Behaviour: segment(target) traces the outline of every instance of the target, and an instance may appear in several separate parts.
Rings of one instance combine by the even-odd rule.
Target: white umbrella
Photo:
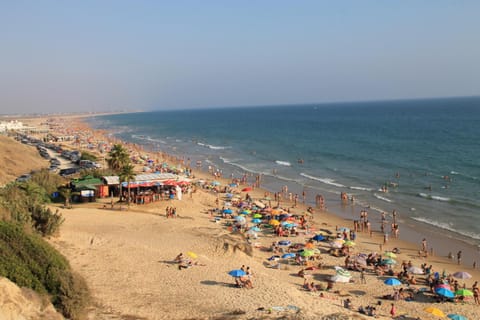
[[[348,283],[350,281],[351,277],[342,276],[342,275],[337,274],[333,276],[330,279],[331,281],[336,282]]]
[[[413,274],[424,274],[424,272],[422,268],[413,266],[409,268],[408,267],[407,271]]]

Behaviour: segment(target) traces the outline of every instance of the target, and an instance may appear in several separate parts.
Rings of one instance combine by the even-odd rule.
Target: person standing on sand
[[[396,314],[396,308],[394,303],[392,303],[391,306],[390,314],[393,318]]]
[[[460,251],[462,250],[458,251],[457,256],[457,262],[459,266],[461,263],[462,255],[462,251]]]

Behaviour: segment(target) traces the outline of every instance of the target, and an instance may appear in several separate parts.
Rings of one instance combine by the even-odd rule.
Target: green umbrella
[[[455,290],[455,295],[464,296],[473,296],[473,292],[467,289],[460,289],[456,291]]]
[[[262,218],[262,215],[257,213],[258,214],[255,214],[251,217],[256,218]]]
[[[310,250],[302,250],[304,251],[300,252],[300,256],[304,257],[308,257],[314,255],[314,251]]]

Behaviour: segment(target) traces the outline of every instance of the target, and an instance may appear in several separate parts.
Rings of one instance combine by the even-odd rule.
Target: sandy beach
[[[216,198],[224,202],[224,195],[200,187],[190,198],[186,196],[181,200],[160,201],[144,205],[131,205],[129,210],[105,210],[102,202],[109,203],[110,199],[102,199],[95,203],[75,205],[73,209],[60,209],[66,220],[59,235],[49,241],[68,258],[73,268],[85,277],[92,291],[95,302],[88,314],[88,319],[252,319],[267,318],[326,319],[333,314],[343,314],[345,319],[370,318],[357,312],[360,306],[376,306],[377,318],[390,318],[391,302],[396,306],[395,319],[437,319],[424,309],[435,306],[446,314],[461,314],[470,319],[477,319],[479,305],[475,305],[471,296],[463,302],[435,302],[434,295],[424,291],[427,286],[420,274],[416,285],[394,287],[384,284],[385,276],[376,276],[370,268],[365,273],[366,284],[360,282],[360,272],[352,271],[351,283],[335,283],[330,291],[312,292],[303,288],[304,278],[297,275],[303,267],[283,259],[278,260],[279,269],[268,267],[273,263],[267,259],[273,255],[269,250],[271,244],[280,240],[289,240],[293,243],[304,244],[322,228],[335,234],[338,227],[353,228],[353,222],[316,209],[312,220],[308,220],[309,234],[300,229],[298,235],[279,238],[268,227],[257,233],[259,238],[247,240],[244,233],[234,232],[226,225],[231,219],[217,219],[208,212],[216,207]],[[450,274],[459,271],[468,271],[473,278],[458,281],[469,289],[480,276],[478,270],[438,256],[419,257],[420,243],[407,242],[399,239],[391,239],[380,248],[383,239],[376,233],[358,232],[351,255],[400,249],[393,271],[399,273],[402,261],[409,261],[417,267],[424,263],[433,266],[433,272]],[[346,258],[329,255],[330,244],[322,241],[313,243],[322,253],[311,264],[322,267],[307,272],[307,279],[320,286],[326,286],[328,277],[335,275],[335,266],[344,266]],[[78,119],[70,118],[64,124],[65,133],[81,132],[84,138],[91,141],[109,141],[105,133],[93,132]],[[252,271],[253,289],[235,287],[235,280],[227,272],[247,265]],[[180,270],[174,260],[178,253],[195,252],[197,265]],[[413,301],[380,299],[402,287],[413,294]],[[167,205],[177,207],[178,218],[168,219],[164,216]],[[289,208],[295,213],[303,213],[307,208],[301,204],[292,210],[292,203],[280,203],[285,209]],[[247,193],[255,200],[263,198],[265,190],[257,189]],[[196,178],[215,179],[208,173],[194,171]],[[343,301],[350,299],[353,306],[352,310],[344,308]],[[138,147],[128,146],[132,152],[139,152]],[[231,181],[215,178],[225,185]],[[247,192],[238,192],[242,200]],[[167,155],[153,155],[161,158]]]

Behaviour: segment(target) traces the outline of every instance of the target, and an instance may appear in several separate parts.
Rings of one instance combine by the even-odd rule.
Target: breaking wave
[[[300,173],[300,175],[309,179],[321,182],[326,184],[331,185],[342,188],[345,188],[345,185],[335,182],[335,180],[330,178],[322,178],[308,175],[304,173]]]

